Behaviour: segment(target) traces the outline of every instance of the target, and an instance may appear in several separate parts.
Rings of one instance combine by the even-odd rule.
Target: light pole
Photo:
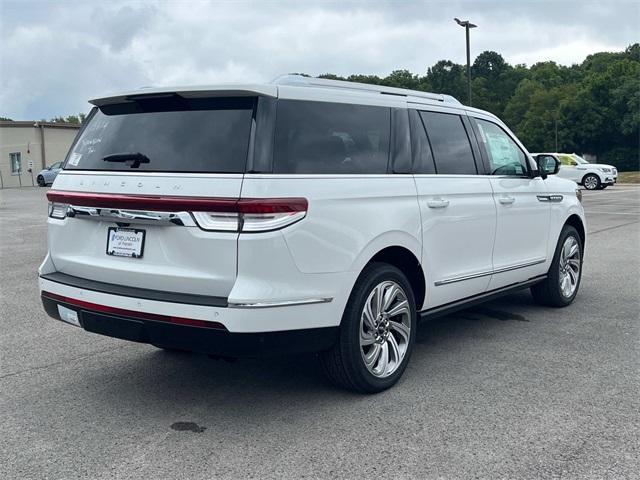
[[[471,83],[470,60],[470,39],[469,30],[478,26],[473,24],[468,20],[461,21],[457,18],[454,18],[457,24],[465,28],[466,34],[466,46],[467,68],[468,97],[468,103],[471,107]]]

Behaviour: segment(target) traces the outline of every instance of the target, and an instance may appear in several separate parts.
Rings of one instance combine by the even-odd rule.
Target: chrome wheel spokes
[[[368,296],[361,314],[360,329],[360,343],[361,355],[368,370],[377,377],[386,377],[394,373],[401,364],[407,351],[409,343],[411,328],[411,315],[407,297],[401,286],[392,281],[384,281],[376,286]]]
[[[575,237],[569,235],[565,240],[560,253],[559,270],[559,278],[560,288],[563,296],[568,298],[573,295],[577,288],[580,277],[581,261],[581,254],[579,244]]]
[[[590,175],[585,179],[584,184],[585,188],[592,190],[596,188],[598,180],[595,176]]]

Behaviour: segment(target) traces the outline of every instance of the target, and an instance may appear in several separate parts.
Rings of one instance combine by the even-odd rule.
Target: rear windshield
[[[126,171],[228,173],[243,173],[245,169],[250,135],[251,124],[255,99],[250,97],[206,99],[186,99],[176,96],[159,99],[141,99],[137,101],[106,106],[95,110],[67,158],[65,169]]]

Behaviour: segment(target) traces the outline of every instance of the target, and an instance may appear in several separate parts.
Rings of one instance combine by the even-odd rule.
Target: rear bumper
[[[226,298],[208,297],[186,294],[171,294],[167,292],[151,292],[138,288],[114,286],[107,288],[100,282],[84,282],[70,281],[68,276],[60,278],[42,274],[39,279],[40,290],[71,299],[113,309],[143,314],[147,317],[159,316],[189,319],[199,322],[221,324],[228,332],[239,333],[258,333],[321,328],[338,326],[343,312],[344,304],[330,298],[300,297],[291,302],[277,302],[261,301],[253,303],[233,303]]]
[[[48,315],[58,320],[62,320],[59,310],[59,305],[76,313],[80,326],[87,331],[116,338],[132,341],[152,344],[160,347],[193,351],[202,353],[236,357],[255,356],[266,356],[315,351],[320,351],[330,348],[337,339],[338,327],[329,327],[266,332],[251,332],[247,333],[231,332],[218,322],[188,319],[172,316],[130,311],[75,299],[43,291],[41,295],[43,306]]]

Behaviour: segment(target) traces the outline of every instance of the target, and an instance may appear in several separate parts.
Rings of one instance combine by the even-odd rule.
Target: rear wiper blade
[[[131,168],[138,168],[141,163],[150,163],[150,159],[145,155],[141,153],[137,152],[127,152],[121,153],[111,154],[103,157],[103,161],[112,162],[127,162],[132,161]]]

